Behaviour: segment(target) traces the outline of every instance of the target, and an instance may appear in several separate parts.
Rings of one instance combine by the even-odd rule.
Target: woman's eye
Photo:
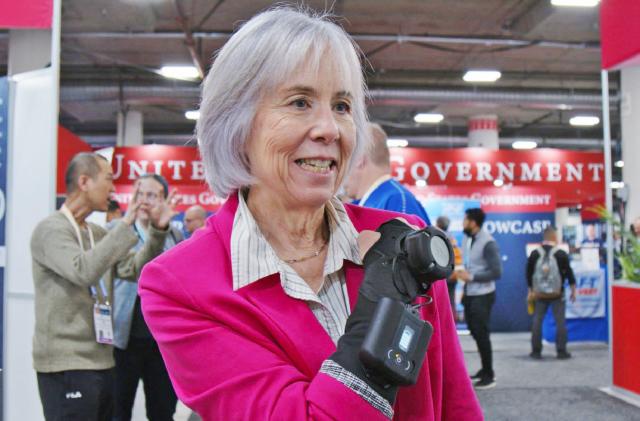
[[[346,113],[350,112],[351,108],[349,104],[345,102],[339,102],[341,103],[337,103],[335,106],[336,111],[342,113]]]
[[[305,99],[299,98],[301,99],[295,99],[291,104],[295,107],[301,109],[307,108],[308,107],[308,103]]]

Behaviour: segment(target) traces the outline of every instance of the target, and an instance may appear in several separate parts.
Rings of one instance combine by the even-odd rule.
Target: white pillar
[[[117,140],[116,142],[117,146],[136,146],[144,144],[143,131],[143,115],[141,111],[131,110],[126,110],[128,111],[118,113],[117,118]]]
[[[629,189],[629,195],[627,207],[627,222],[632,222],[635,218],[640,216],[640,166],[634,161],[640,157],[640,67],[630,67],[621,70],[621,92],[622,96],[621,117],[622,141],[622,158],[625,163],[623,170],[623,180],[625,184]]]
[[[497,150],[499,147],[498,124],[498,117],[495,115],[478,115],[469,118],[468,125],[468,136],[469,140],[468,145],[470,147],[479,147]]]
[[[14,75],[38,69],[45,68],[51,61],[51,30],[29,30],[15,29],[9,31],[8,75]]]
[[[38,420],[43,418],[34,369],[32,363],[32,345],[34,326],[34,291],[31,267],[30,236],[37,223],[53,212],[55,205],[55,194],[59,85],[60,29],[60,0],[54,0],[52,27],[51,31],[11,30],[9,43],[10,109],[7,176],[7,204],[6,225],[7,263],[5,273],[3,389],[3,420]]]
[[[568,225],[569,221],[569,207],[559,207],[561,208],[556,208],[555,213],[555,225],[558,231],[558,242],[563,242],[563,231],[564,227]]]

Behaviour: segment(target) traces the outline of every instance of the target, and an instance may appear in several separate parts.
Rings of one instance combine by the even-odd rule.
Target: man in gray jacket
[[[476,389],[487,389],[495,386],[495,376],[492,363],[492,351],[489,326],[491,309],[495,300],[495,281],[502,276],[502,267],[499,249],[495,240],[482,226],[485,220],[485,213],[479,208],[473,208],[465,211],[465,217],[463,221],[463,230],[465,234],[462,249],[465,270],[456,271],[457,279],[465,283],[463,301],[465,319],[471,334],[477,345],[481,358],[482,368],[471,378],[477,381],[473,384]]]
[[[33,343],[33,357],[44,414],[47,420],[75,419],[90,420],[111,420],[113,412],[113,329],[111,319],[112,277],[135,280],[144,264],[161,253],[172,211],[167,203],[161,203],[154,209],[148,243],[136,252],[129,252],[139,239],[132,228],[136,213],[136,203],[129,211],[108,233],[102,228],[85,220],[93,211],[107,211],[109,198],[114,190],[111,166],[106,159],[94,153],[81,153],[74,157],[67,168],[65,178],[67,197],[61,209],[39,223],[32,235],[31,244],[35,290],[35,331]]]

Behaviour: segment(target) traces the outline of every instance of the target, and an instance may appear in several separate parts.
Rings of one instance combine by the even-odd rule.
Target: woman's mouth
[[[336,161],[331,159],[310,159],[304,158],[295,160],[296,164],[306,171],[312,172],[320,174],[325,174],[331,172],[336,166]]]

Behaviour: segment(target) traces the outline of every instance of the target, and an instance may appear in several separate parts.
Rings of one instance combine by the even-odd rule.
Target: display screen
[[[400,349],[405,352],[408,352],[408,350],[415,332],[411,327],[407,326],[405,326],[404,330],[401,336],[399,344]]]

